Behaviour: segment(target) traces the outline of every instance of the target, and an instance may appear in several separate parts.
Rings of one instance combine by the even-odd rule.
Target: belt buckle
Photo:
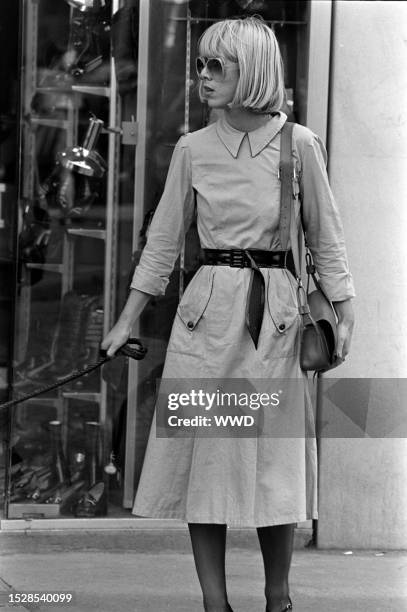
[[[244,251],[237,249],[235,250],[231,250],[230,253],[230,267],[234,267],[241,268],[245,267],[246,256],[244,252]]]

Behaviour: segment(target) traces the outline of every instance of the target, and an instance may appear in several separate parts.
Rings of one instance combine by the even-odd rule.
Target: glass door
[[[17,271],[12,380],[12,398],[21,399],[98,361],[100,341],[114,321],[118,286],[117,274],[119,218],[119,158],[122,134],[118,91],[112,54],[112,15],[120,8],[117,0],[22,0],[21,48],[20,177],[18,193],[19,222],[16,252]],[[114,449],[115,405],[110,402],[112,386],[99,370],[63,386],[26,399],[12,410],[12,425],[9,440],[9,485],[6,503],[7,518],[93,518],[114,514],[117,491],[120,487]]]

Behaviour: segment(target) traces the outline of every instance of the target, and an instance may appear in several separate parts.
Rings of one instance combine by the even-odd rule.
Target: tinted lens
[[[196,60],[196,68],[198,75],[200,74],[205,66],[205,63],[201,57],[197,57]]]
[[[218,58],[210,58],[207,62],[207,67],[210,72],[214,78],[219,78],[223,76],[223,66],[221,62]]]
[[[224,76],[223,64],[220,59],[216,58],[209,58],[209,59],[202,57],[196,57],[196,69],[199,76],[205,67],[209,71],[213,78],[220,78]]]

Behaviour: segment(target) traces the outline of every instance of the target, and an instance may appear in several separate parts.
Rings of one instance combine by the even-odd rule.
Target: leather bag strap
[[[279,236],[282,248],[287,249],[291,231],[291,223],[293,192],[294,166],[294,161],[292,153],[292,138],[294,123],[290,122],[286,122],[281,131],[280,157],[279,174],[281,185],[280,208]],[[307,292],[304,288],[301,280],[300,269],[297,269],[297,293],[299,308],[299,312],[302,317],[304,326],[311,324],[317,327],[311,316],[307,298]]]
[[[279,229],[279,237],[282,250],[287,250],[290,233],[292,205],[293,192],[294,162],[292,156],[292,136],[294,123],[290,122],[286,122],[283,126],[281,132],[279,175],[281,184],[280,212]]]

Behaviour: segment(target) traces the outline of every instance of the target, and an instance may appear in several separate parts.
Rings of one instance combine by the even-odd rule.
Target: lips
[[[204,92],[207,93],[213,93],[214,91],[215,90],[207,86],[204,86],[203,89]]]

